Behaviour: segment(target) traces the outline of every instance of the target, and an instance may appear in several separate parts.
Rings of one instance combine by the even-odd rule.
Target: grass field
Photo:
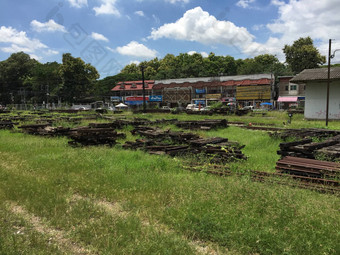
[[[284,186],[252,182],[248,176],[239,177],[233,176],[224,178],[183,170],[182,158],[150,155],[140,151],[126,151],[117,146],[113,148],[103,147],[72,148],[68,146],[66,138],[44,138],[6,131],[0,131],[0,254],[340,254],[340,197]],[[224,129],[199,133],[205,136],[222,136],[247,146],[242,150],[250,159],[231,164],[231,168],[237,170],[249,170],[274,171],[275,163],[279,158],[276,153],[280,140],[269,137],[266,132],[229,127]],[[266,118],[247,116],[243,117],[229,116],[228,121],[263,122],[282,126],[287,117],[282,114],[273,113]],[[299,116],[294,116],[290,127],[325,127],[323,122],[306,122]],[[186,115],[139,115],[144,118],[186,118]],[[330,122],[330,129],[340,129],[340,122]],[[215,116],[189,116],[189,118],[220,118]]]

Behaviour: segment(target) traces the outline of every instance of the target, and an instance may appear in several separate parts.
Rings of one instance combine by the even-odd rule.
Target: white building
[[[306,119],[326,119],[327,86],[328,72],[328,68],[319,68],[315,69],[306,69],[297,75],[289,81],[296,83],[305,84],[305,108],[304,115]],[[329,102],[329,114],[328,118],[331,120],[340,120],[340,67],[331,68],[330,79]]]

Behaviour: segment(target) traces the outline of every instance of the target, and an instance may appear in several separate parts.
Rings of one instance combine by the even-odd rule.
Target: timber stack
[[[226,119],[208,119],[210,120],[192,121],[179,121],[175,123],[176,126],[181,128],[188,129],[200,129],[207,130],[221,128],[226,128],[228,127],[228,123]]]
[[[287,156],[291,156],[304,158],[315,159],[318,157],[323,157],[329,159],[330,161],[334,161],[340,158],[340,135],[337,135],[326,140],[319,142],[315,142],[310,138],[306,138],[299,141],[280,143],[280,149],[277,153],[283,157]]]
[[[117,131],[113,128],[93,128],[81,127],[83,128],[78,128],[70,130],[69,136],[72,140],[73,141],[69,141],[69,144],[74,146],[78,146],[80,145],[84,146],[95,145],[107,145],[112,146],[116,144],[116,140],[121,138],[125,138],[125,134],[121,133],[117,133]]]

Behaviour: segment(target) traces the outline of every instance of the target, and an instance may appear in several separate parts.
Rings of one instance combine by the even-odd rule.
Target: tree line
[[[182,53],[177,56],[170,54],[161,59],[156,58],[136,64],[127,65],[116,75],[99,80],[99,74],[95,67],[79,58],[74,57],[69,53],[62,54],[62,64],[55,62],[41,63],[33,59],[27,54],[23,52],[14,53],[6,60],[0,62],[0,104],[23,103],[40,104],[44,102],[56,102],[60,101],[69,103],[84,102],[84,100],[103,100],[104,96],[109,96],[111,90],[118,81],[141,80],[141,67],[144,69],[145,79],[154,80],[197,77],[203,77],[265,73],[272,73],[276,76],[296,74],[306,68],[315,68],[325,63],[325,59],[314,46],[311,37],[297,39],[292,45],[287,45],[283,48],[286,58],[286,63],[281,63],[276,56],[268,54],[259,55],[253,58],[237,59],[231,56],[218,56],[211,52],[206,58],[198,53],[191,54]]]

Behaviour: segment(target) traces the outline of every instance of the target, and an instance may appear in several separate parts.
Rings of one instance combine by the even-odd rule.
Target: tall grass
[[[56,244],[46,245],[46,236],[36,231],[29,223],[10,213],[8,209],[8,201],[13,201],[27,209],[31,213],[41,218],[50,228],[64,231],[70,240],[83,246],[96,253],[105,254],[193,254],[198,253],[191,241],[196,241],[211,246],[220,253],[245,254],[339,254],[339,197],[277,185],[254,183],[246,176],[242,178],[234,177],[221,178],[200,173],[187,172],[181,168],[180,159],[150,155],[140,151],[127,151],[117,148],[102,147],[80,148],[68,148],[66,138],[44,138],[0,131],[0,214],[10,220],[0,220],[0,253],[9,254],[25,253],[30,254],[64,253]],[[277,158],[276,151],[279,141],[268,137],[266,133],[230,127],[219,131],[208,131],[205,136],[222,136],[246,145],[244,151],[250,160],[233,165],[235,169],[254,169],[271,171]],[[112,205],[120,205],[119,212],[111,213],[99,206],[100,201],[108,202]],[[24,227],[23,237],[14,235],[18,219]],[[75,195],[82,198],[74,199]]]

